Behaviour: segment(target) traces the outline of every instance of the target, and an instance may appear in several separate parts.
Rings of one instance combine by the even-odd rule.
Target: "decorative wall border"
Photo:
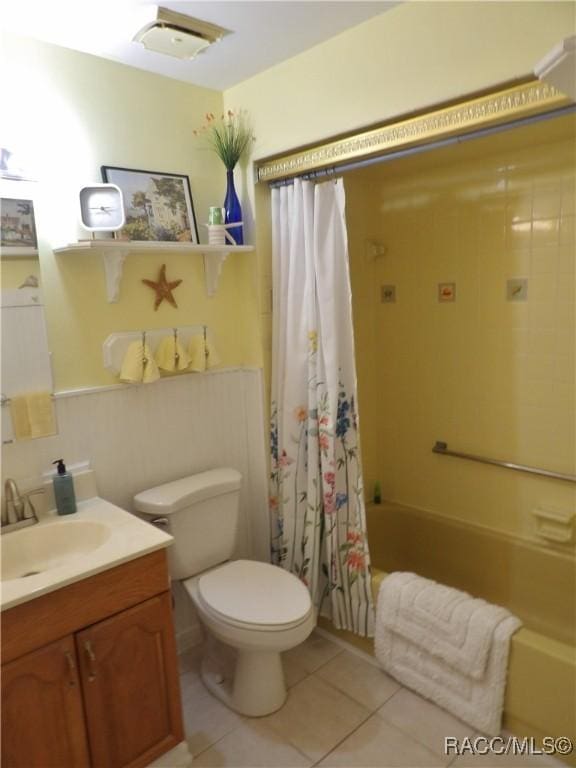
[[[397,149],[423,145],[432,141],[515,120],[559,108],[570,103],[568,98],[553,87],[536,79],[500,89],[490,93],[465,99],[457,103],[433,109],[423,114],[398,120],[382,126],[298,151],[290,154],[256,162],[257,181],[270,181],[287,178],[328,167],[336,167],[353,160],[386,154]]]

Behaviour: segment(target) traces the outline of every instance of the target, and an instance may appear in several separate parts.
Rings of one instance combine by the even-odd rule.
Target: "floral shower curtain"
[[[274,312],[271,429],[272,471],[271,475],[272,561],[294,573],[307,585],[319,613],[331,617],[335,626],[364,635],[373,635],[373,613],[358,430],[356,383],[345,211],[345,194],[342,180],[316,184],[296,179],[293,185],[272,190],[273,269]]]

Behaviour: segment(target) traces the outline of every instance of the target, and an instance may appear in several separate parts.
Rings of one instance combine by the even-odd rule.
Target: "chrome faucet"
[[[2,521],[2,525],[18,522],[24,519],[24,510],[25,504],[14,479],[8,478],[5,483],[5,510],[4,508],[5,517]]]
[[[13,479],[9,478],[5,481],[4,490],[4,503],[1,516],[1,526],[3,527],[29,520],[32,522],[38,522],[36,510],[31,500],[31,496],[45,493],[44,488],[37,488],[21,494],[16,483]],[[27,504],[31,512],[27,514]]]

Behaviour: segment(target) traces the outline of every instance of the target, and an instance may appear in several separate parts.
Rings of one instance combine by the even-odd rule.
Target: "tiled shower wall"
[[[369,495],[375,480],[381,480],[385,498],[513,535],[535,540],[533,509],[542,505],[567,513],[575,510],[574,486],[435,455],[430,451],[436,440],[443,440],[453,449],[569,473],[576,472],[575,424],[574,205],[575,167],[574,120],[571,116],[351,174],[346,183],[359,389],[360,419],[366,481]],[[526,296],[507,297],[508,280],[525,279]],[[445,283],[455,284],[455,301],[438,302],[438,286]],[[396,301],[382,302],[383,286],[394,286]]]

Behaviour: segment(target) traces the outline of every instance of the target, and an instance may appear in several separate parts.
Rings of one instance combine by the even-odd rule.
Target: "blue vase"
[[[234,185],[233,169],[227,169],[227,186],[226,195],[224,203],[225,213],[225,223],[242,222],[242,211],[239,199],[236,192]],[[243,245],[243,226],[231,228],[227,230],[234,239],[237,245]]]

